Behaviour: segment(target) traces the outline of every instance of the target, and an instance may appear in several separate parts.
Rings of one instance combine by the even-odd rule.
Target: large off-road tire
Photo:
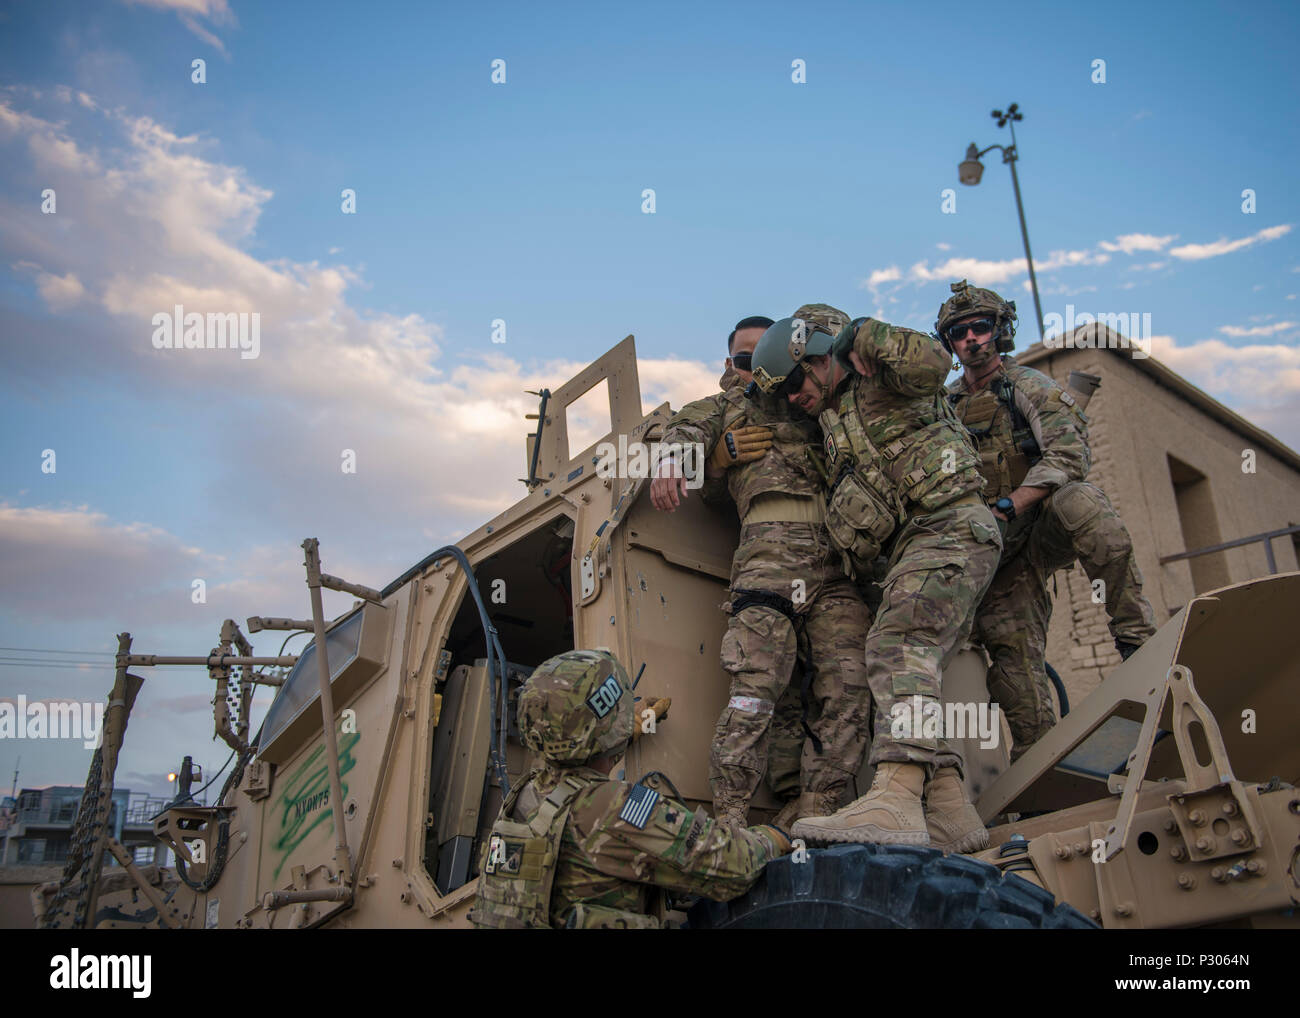
[[[689,911],[689,926],[698,929],[978,929],[1029,928],[1036,929],[1097,928],[1095,924],[1069,905],[1057,905],[1051,893],[1012,874],[1003,874],[995,866],[959,855],[944,855],[933,848],[869,845],[838,845],[824,850],[808,850],[806,860],[796,863],[791,855],[770,863],[752,890],[729,902],[700,901]]]

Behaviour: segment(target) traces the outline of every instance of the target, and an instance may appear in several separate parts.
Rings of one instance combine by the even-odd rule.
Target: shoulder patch
[[[1075,406],[1076,400],[1069,393],[1062,389],[1060,398],[1062,403],[1068,406]]]
[[[660,798],[660,793],[642,784],[638,783],[632,786],[625,802],[619,814],[619,819],[639,829],[644,829],[653,810]]]
[[[837,454],[837,449],[833,434],[828,431],[825,435],[824,443],[826,452],[829,459],[834,460]]]

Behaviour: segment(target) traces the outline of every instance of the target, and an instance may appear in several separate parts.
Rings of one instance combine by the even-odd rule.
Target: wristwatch
[[[1014,503],[1010,497],[1001,497],[992,505],[999,511],[1010,521],[1016,519],[1016,511]]]

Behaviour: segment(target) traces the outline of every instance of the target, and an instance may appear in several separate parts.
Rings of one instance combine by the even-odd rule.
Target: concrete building
[[[1254,577],[1299,569],[1300,534],[1279,535],[1271,540],[1272,564],[1261,541],[1188,559],[1161,562],[1167,557],[1300,525],[1300,454],[1239,416],[1153,358],[1131,357],[1128,340],[1103,326],[1084,326],[1052,341],[1052,349],[1035,343],[1016,358],[1018,363],[1046,373],[1063,385],[1075,369],[1103,379],[1087,410],[1092,453],[1090,481],[1105,490],[1129,527],[1157,625],[1163,624],[1194,595]],[[1120,660],[1108,631],[1104,604],[1094,604],[1087,576],[1078,565],[1058,572],[1047,658],[1061,675],[1073,703],[1081,701]]]
[[[34,866],[63,864],[68,857],[73,827],[84,790],[81,786],[52,786],[44,788],[23,788],[15,800],[8,796],[0,813],[0,865]],[[108,824],[113,837],[129,851],[138,865],[163,864],[166,848],[153,837],[152,816],[164,807],[166,800],[142,793],[132,794],[129,789],[115,789]],[[116,860],[106,852],[105,866],[116,866]]]

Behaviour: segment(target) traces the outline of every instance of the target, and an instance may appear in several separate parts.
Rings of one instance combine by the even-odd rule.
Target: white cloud
[[[951,250],[952,245],[944,242],[940,242],[935,245],[937,249],[946,252]]]
[[[74,274],[70,272],[63,276],[57,276],[43,271],[37,277],[37,284],[40,295],[52,309],[61,309],[77,303],[85,296],[85,288]]]
[[[184,26],[197,37],[227,55],[224,44],[213,32],[199,22],[200,17],[217,25],[235,26],[237,22],[226,0],[123,0],[127,5],[148,7],[156,10],[175,12]]]
[[[898,281],[901,277],[901,272],[897,266],[891,266],[887,268],[874,270],[867,281],[866,285],[873,288],[887,282]]]
[[[1250,327],[1226,326],[1219,327],[1219,331],[1227,335],[1234,337],[1268,336],[1300,327],[1300,323],[1284,321],[1266,325]]]
[[[1248,237],[1231,240],[1223,238],[1209,244],[1192,244],[1170,249],[1169,254],[1182,260],[1201,260],[1230,253],[1264,242],[1275,240],[1288,233],[1292,228],[1289,223],[1263,229]]]
[[[1160,251],[1179,235],[1158,236],[1150,234],[1134,233],[1118,236],[1114,242],[1102,241],[1099,245],[1102,250],[1110,252],[1122,252],[1126,254],[1132,254],[1137,251]]]
[[[80,174],[93,174],[99,172],[99,165],[93,154],[83,152],[72,139],[65,134],[61,126],[23,112],[14,110],[7,100],[0,99],[0,138],[23,136],[34,159],[49,170],[60,170]]]

